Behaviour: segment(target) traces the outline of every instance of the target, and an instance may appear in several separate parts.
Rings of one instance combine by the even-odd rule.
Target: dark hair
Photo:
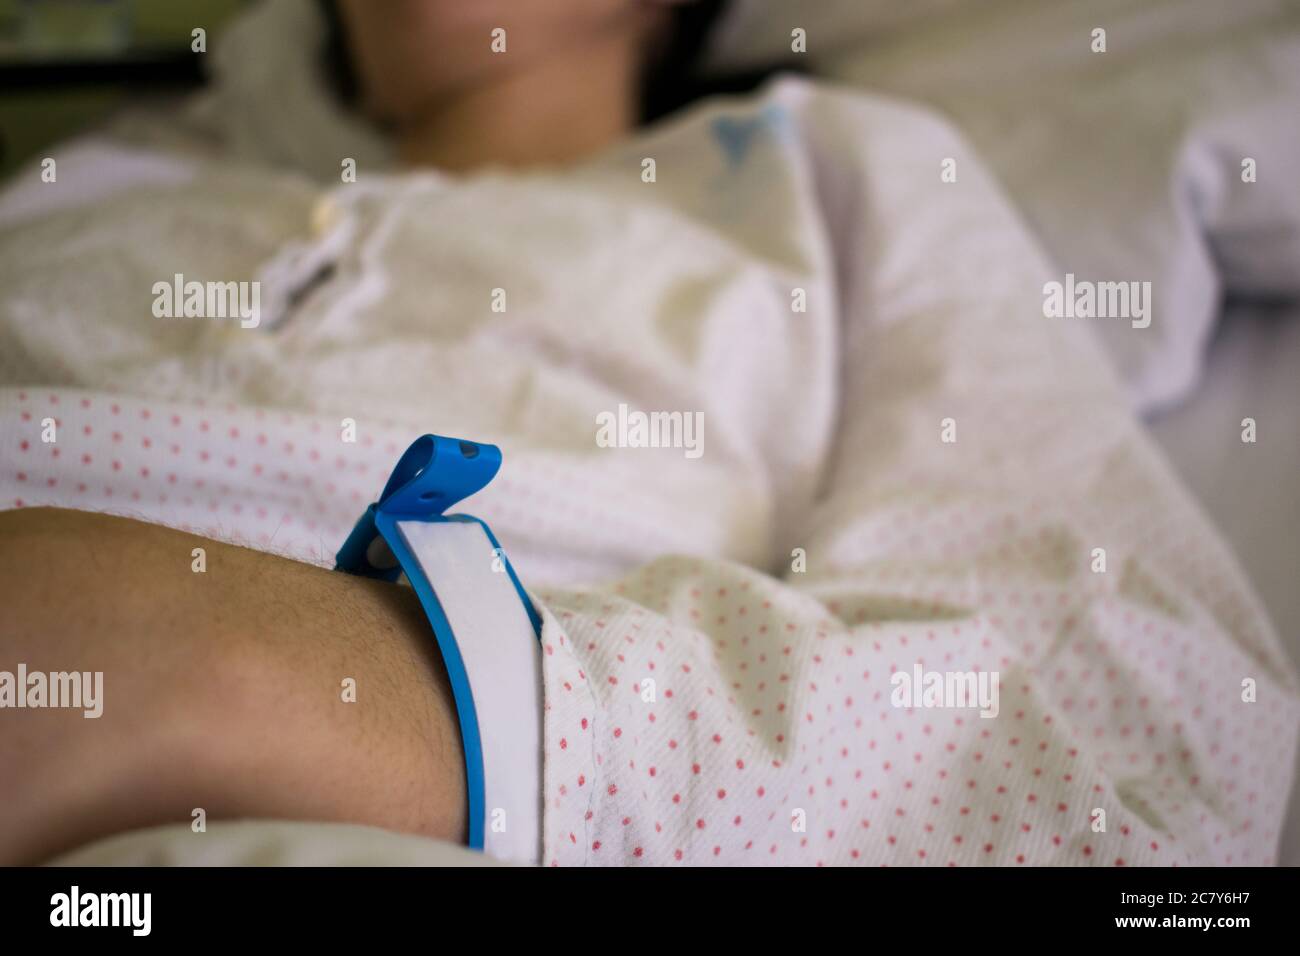
[[[700,97],[698,89],[702,82],[700,67],[710,32],[724,11],[726,0],[699,0],[671,8],[665,46],[647,65],[643,73],[641,87],[641,114],[643,122],[650,122],[673,111]]]
[[[671,20],[663,48],[645,68],[641,86],[641,122],[651,122],[709,94],[746,92],[780,69],[802,72],[802,66],[786,65],[705,78],[700,68],[710,32],[725,10],[727,0],[698,0],[671,8]],[[326,40],[323,53],[326,76],[343,103],[354,104],[359,94],[359,83],[347,45],[346,30],[336,0],[318,0],[326,25]]]
[[[780,72],[805,73],[809,70],[804,56],[741,71],[705,73],[701,68],[710,32],[725,11],[728,0],[698,0],[673,9],[667,48],[648,66],[642,86],[641,122],[650,122],[708,96],[750,92],[772,76]]]
[[[322,52],[322,64],[324,76],[331,85],[336,96],[345,104],[354,105],[359,94],[359,83],[347,44],[346,29],[343,23],[337,0],[317,0],[325,24],[325,41]]]

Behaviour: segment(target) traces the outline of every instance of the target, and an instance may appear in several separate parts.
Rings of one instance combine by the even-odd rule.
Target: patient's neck
[[[504,72],[498,77],[446,98],[398,132],[398,156],[404,165],[460,172],[491,164],[516,168],[563,165],[577,161],[621,139],[636,125],[638,106],[638,55],[631,36],[612,34],[597,43],[587,39],[579,50],[565,50]]]

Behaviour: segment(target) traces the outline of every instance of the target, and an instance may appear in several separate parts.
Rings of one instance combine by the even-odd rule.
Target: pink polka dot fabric
[[[353,444],[339,442],[339,424],[308,416],[224,407],[141,400],[79,390],[6,389],[0,392],[0,432],[4,445],[6,507],[47,505],[113,513],[151,521],[320,564],[330,564],[342,538],[374,496],[374,485],[387,477],[374,462],[397,457],[405,447],[395,432],[366,435]],[[47,422],[54,426],[52,443],[41,440]]]
[[[1260,674],[1260,662],[1230,646],[1208,647],[1195,630],[1113,598],[1082,602],[1063,589],[1031,588],[978,596],[986,611],[943,616],[943,593],[900,600],[915,621],[864,621],[872,612],[845,602],[824,604],[741,567],[663,558],[602,593],[548,593],[544,642],[546,675],[546,859],[549,864],[908,865],[1112,865],[1267,864],[1273,862],[1290,776],[1296,709],[1288,688],[1269,681],[1257,704],[1242,704],[1238,675]],[[977,711],[894,707],[890,677],[919,663],[930,669],[993,670],[1002,674],[998,717],[984,720]]]

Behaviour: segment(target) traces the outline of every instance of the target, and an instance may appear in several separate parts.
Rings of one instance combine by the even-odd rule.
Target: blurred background
[[[191,31],[200,24],[207,29],[209,43],[243,5],[240,0],[0,0],[0,177],[6,177],[44,147],[72,135],[111,115],[116,109],[139,98],[174,96],[201,84],[200,58],[191,51]]]

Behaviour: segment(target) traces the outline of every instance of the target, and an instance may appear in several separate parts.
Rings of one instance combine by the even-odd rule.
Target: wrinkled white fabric
[[[1152,283],[1151,326],[1137,331],[1121,322],[1098,323],[1095,330],[1137,410],[1148,412],[1186,400],[1199,381],[1224,296],[1300,299],[1300,92],[1300,7],[1286,0],[966,0],[856,47],[842,42],[818,63],[822,73],[871,90],[914,99],[939,110],[957,125],[1011,196],[1056,264],[1058,282],[1066,272],[1091,281],[1148,281]]]
[[[732,0],[710,38],[703,68],[715,72],[795,61],[822,76],[921,102],[944,113],[970,140],[1054,259],[1056,282],[1068,272],[1087,282],[1152,282],[1151,327],[1139,331],[1115,321],[1093,327],[1136,409],[1144,413],[1180,402],[1196,387],[1224,296],[1300,296],[1300,58],[1300,8],[1288,0],[1035,0],[821,0],[811,5],[781,0]],[[323,24],[313,0],[270,0],[253,6],[222,34],[213,53],[211,85],[177,119],[119,124],[123,132],[144,140],[179,138],[198,152],[218,143],[223,154],[336,182],[343,156],[373,170],[388,164],[392,152],[383,136],[338,104],[322,65]],[[804,54],[791,52],[794,30],[803,30]],[[1254,182],[1243,182],[1243,161],[1254,161]],[[1105,30],[1105,52],[1094,52],[1096,30]]]

